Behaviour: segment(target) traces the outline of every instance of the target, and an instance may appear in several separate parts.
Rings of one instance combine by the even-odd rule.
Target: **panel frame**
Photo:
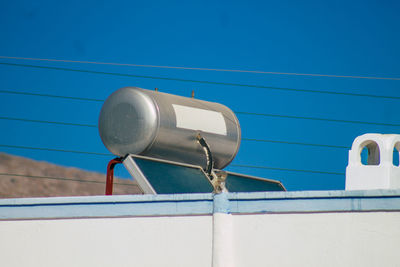
[[[229,174],[237,176],[240,176],[244,178],[256,180],[273,183],[278,184],[283,190],[281,191],[287,191],[287,190],[284,185],[280,181],[271,179],[254,176],[238,173],[235,172],[225,171],[228,175],[228,179],[229,178]]]
[[[153,161],[161,163],[173,165],[177,166],[190,168],[199,170],[204,176],[204,177],[213,188],[213,185],[201,166],[184,163],[177,162],[161,159],[144,156],[140,155],[132,154],[128,154],[123,160],[123,164],[133,178],[137,181],[139,186],[144,194],[157,194],[156,190],[153,187],[145,175],[137,164],[134,159],[137,158],[139,159]]]
[[[157,193],[148,180],[132,157],[132,154],[128,154],[125,158],[124,157],[123,164],[132,177],[136,180],[140,188],[143,192],[145,194],[157,194]]]
[[[212,182],[201,166],[183,163],[150,157],[140,155],[132,154],[128,154],[123,160],[123,164],[130,174],[137,182],[144,194],[151,194],[155,195],[158,194],[138,165],[135,161],[135,158],[145,160],[167,164],[199,170],[203,174],[205,179],[209,182],[212,187],[214,187]],[[227,171],[223,171],[227,173],[229,180],[229,175],[234,175],[246,179],[256,180],[264,182],[277,184],[283,191],[287,191],[283,184],[280,181],[248,175]],[[215,169],[212,171],[222,171],[222,170]],[[235,192],[234,190],[230,192]],[[248,192],[253,192],[252,190]]]

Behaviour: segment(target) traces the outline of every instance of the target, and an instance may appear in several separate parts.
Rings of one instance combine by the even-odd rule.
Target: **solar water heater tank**
[[[231,110],[222,104],[153,91],[143,89],[135,87],[125,87],[116,91],[107,98],[102,107],[99,118],[99,131],[101,139],[109,151],[118,156],[122,157],[128,154],[134,154],[201,166],[207,164],[203,148],[197,141],[196,136],[199,132],[210,147],[214,161],[214,167],[221,170],[228,165],[236,155],[240,146],[241,132],[239,121]]]

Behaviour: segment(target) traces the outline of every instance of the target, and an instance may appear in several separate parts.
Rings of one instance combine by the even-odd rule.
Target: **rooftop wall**
[[[371,191],[340,191],[219,194],[112,196],[32,199],[0,199],[0,252],[3,266],[218,266],[398,266],[398,248],[400,244],[400,190],[375,190]]]

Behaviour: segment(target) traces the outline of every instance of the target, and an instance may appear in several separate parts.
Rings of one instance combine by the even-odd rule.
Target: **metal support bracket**
[[[228,175],[227,174],[225,171],[217,170],[213,170],[212,173],[213,178],[211,181],[212,184],[214,188],[214,192],[212,193],[216,193],[216,194],[224,192],[228,192],[227,188],[226,187],[226,180]]]

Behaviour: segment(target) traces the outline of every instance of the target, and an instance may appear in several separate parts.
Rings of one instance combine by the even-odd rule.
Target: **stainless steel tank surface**
[[[221,104],[154,91],[133,87],[125,87],[116,91],[109,96],[104,103],[100,113],[98,126],[101,139],[109,151],[118,156],[124,156],[128,154],[135,154],[202,166],[206,166],[206,157],[202,148],[195,137],[199,131],[208,144],[213,155],[215,168],[221,169],[227,166],[237,154],[241,139],[241,131],[238,119],[230,109]]]

